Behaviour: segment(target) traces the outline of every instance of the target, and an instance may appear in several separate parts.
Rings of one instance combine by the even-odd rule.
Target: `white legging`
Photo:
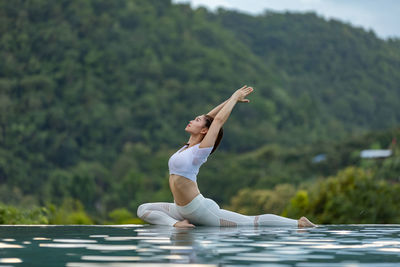
[[[199,194],[188,204],[184,206],[180,206],[173,203],[160,202],[156,203],[146,203],[139,206],[137,212],[138,217],[149,223],[159,225],[168,225],[172,226],[177,222],[186,219],[191,223],[196,225],[213,226],[260,226],[287,227],[297,227],[299,221],[271,214],[266,214],[254,216],[248,216],[222,209],[214,201]]]

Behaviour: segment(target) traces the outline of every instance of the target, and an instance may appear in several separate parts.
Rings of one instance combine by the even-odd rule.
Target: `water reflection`
[[[95,226],[23,227],[0,227],[0,263],[8,264],[21,263],[31,266],[142,266],[177,266],[181,264],[192,266],[242,265],[305,266],[381,266],[400,263],[400,225],[383,226],[357,225],[332,225],[309,229],[277,228],[237,228],[197,227],[193,229],[179,229],[171,227],[149,226],[133,226]]]

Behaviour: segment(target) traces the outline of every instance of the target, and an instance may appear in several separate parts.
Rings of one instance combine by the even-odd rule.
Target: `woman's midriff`
[[[180,206],[182,206],[186,205],[192,201],[196,196],[200,194],[200,192],[198,188],[197,183],[184,177],[179,175],[171,174],[169,178],[169,184],[176,204]]]

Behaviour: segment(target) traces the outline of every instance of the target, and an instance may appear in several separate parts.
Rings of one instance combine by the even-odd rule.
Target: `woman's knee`
[[[147,211],[148,211],[150,205],[149,203],[145,203],[143,204],[142,204],[138,207],[137,212],[137,216],[140,218],[144,217],[143,216],[146,212]]]
[[[207,198],[205,200],[205,204],[208,209],[215,211],[215,210],[219,210],[220,208],[218,204],[217,204],[214,200]]]

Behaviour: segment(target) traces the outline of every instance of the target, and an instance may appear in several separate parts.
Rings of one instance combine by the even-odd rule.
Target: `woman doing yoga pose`
[[[169,183],[174,199],[175,203],[167,203],[163,202],[155,203],[146,203],[139,206],[136,214],[143,220],[152,224],[163,225],[168,225],[178,227],[194,227],[195,225],[216,226],[274,226],[309,227],[316,226],[303,216],[300,220],[295,220],[271,214],[266,214],[254,216],[248,216],[222,209],[213,200],[203,197],[198,188],[196,181],[196,177],[199,171],[200,166],[205,163],[209,155],[214,152],[222,137],[222,127],[230,115],[232,110],[237,102],[244,102],[248,104],[249,100],[245,98],[253,91],[252,87],[243,86],[243,87],[234,92],[230,98],[215,108],[205,115],[198,116],[187,125],[185,129],[190,135],[188,143],[171,156],[168,163],[170,172]]]

